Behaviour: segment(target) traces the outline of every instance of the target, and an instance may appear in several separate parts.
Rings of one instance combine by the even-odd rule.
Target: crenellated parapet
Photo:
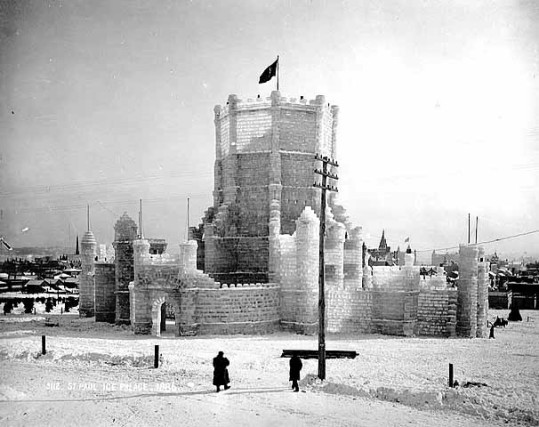
[[[215,119],[223,119],[230,115],[240,112],[264,110],[268,108],[277,106],[290,109],[298,109],[302,111],[308,110],[314,112],[319,109],[327,113],[338,113],[338,106],[327,104],[325,96],[319,94],[314,100],[308,100],[302,96],[298,97],[289,97],[281,96],[280,91],[273,91],[269,97],[264,97],[248,98],[242,99],[233,94],[229,95],[226,105],[216,105],[214,108]]]
[[[239,283],[237,284],[221,284],[220,289],[226,290],[228,289],[249,288],[260,288],[267,289],[280,288],[280,285],[273,283]]]

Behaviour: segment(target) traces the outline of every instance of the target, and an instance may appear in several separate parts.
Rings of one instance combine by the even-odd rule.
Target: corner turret
[[[95,260],[97,252],[97,243],[94,234],[88,230],[84,235],[81,242],[81,256],[82,268],[80,282],[79,317],[93,317],[95,314],[95,284],[94,280],[95,270]]]
[[[125,212],[116,223],[114,227],[115,233],[115,241],[112,243],[115,250],[115,277],[116,287],[115,291],[116,297],[116,313],[115,322],[118,324],[130,324],[129,283],[134,280],[133,248],[133,241],[137,238],[138,228],[134,220]]]

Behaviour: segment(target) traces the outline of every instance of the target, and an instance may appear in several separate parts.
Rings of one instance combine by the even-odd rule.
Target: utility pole
[[[319,332],[318,355],[318,376],[320,380],[324,380],[326,376],[326,359],[325,336],[325,273],[324,250],[325,228],[326,195],[326,191],[338,191],[336,187],[327,184],[327,178],[337,180],[338,176],[328,171],[328,165],[338,168],[338,163],[330,158],[316,154],[314,160],[322,162],[322,170],[318,169],[313,170],[315,174],[322,175],[321,184],[315,183],[312,185],[321,189],[320,237],[319,240]]]
[[[139,199],[139,229],[140,239],[144,239],[143,228],[143,223],[142,204],[142,199]]]
[[[476,220],[475,235],[475,244],[479,243],[478,242],[478,216],[476,216]]]
[[[190,216],[189,218],[190,212],[190,199],[188,196],[187,201],[187,222],[186,241],[189,241],[189,230]]]
[[[471,238],[470,240],[471,234],[471,229],[470,231],[471,225],[471,215],[469,212],[468,217],[468,246],[471,242]]]

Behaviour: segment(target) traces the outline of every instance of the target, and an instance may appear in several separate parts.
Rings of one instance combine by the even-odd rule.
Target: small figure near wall
[[[490,332],[489,339],[495,339],[494,330],[496,326],[493,323],[490,327]]]
[[[289,381],[292,381],[292,388],[293,388],[295,392],[299,392],[299,388],[298,381],[300,378],[300,372],[302,368],[302,362],[298,355],[294,353],[290,360],[290,372]]]
[[[519,310],[518,306],[517,306],[513,303],[511,306],[511,310],[509,315],[508,318],[509,321],[522,321],[522,317]]]
[[[230,380],[227,366],[228,367],[230,363],[228,359],[224,355],[223,351],[219,351],[218,355],[213,359],[213,365],[214,369],[213,376],[213,383],[216,387],[216,392],[220,392],[220,386],[223,385],[225,390],[227,390],[231,387],[227,384],[229,384]]]

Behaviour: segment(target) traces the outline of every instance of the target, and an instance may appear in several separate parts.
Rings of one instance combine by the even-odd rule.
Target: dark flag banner
[[[277,59],[274,63],[267,67],[261,75],[260,74],[259,84],[262,84],[268,82],[273,77],[277,75],[278,59],[279,61],[278,57]]]

